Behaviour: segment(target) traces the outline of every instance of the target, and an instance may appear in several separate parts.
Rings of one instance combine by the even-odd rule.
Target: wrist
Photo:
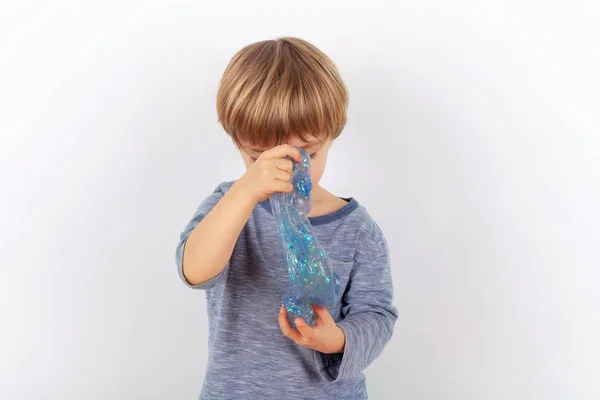
[[[345,349],[346,340],[344,332],[340,327],[336,325],[336,345],[333,352],[331,353],[343,353]]]
[[[233,184],[229,191],[233,191],[236,200],[253,207],[260,201],[257,196],[249,184],[247,184],[243,177],[237,181]]]

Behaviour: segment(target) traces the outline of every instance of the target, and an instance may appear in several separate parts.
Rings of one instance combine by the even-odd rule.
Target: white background
[[[312,41],[337,63],[351,93],[348,126],[333,148],[323,184],[339,196],[352,196],[365,205],[387,235],[391,250],[399,319],[394,338],[379,359],[366,371],[371,399],[600,399],[600,147],[599,10],[594,1],[412,1],[353,3],[348,1],[207,3],[188,1],[23,1],[3,2],[0,11],[0,202],[0,399],[195,399],[199,393],[207,359],[207,324],[204,293],[187,289],[177,276],[173,255],[178,237],[199,203],[222,181],[236,179],[244,170],[233,146],[216,121],[215,98],[218,81],[230,57],[245,44],[289,34]]]

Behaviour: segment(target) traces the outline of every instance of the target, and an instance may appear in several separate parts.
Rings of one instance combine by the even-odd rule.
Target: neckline
[[[313,226],[326,224],[332,222],[341,218],[347,215],[356,209],[359,205],[358,201],[352,197],[348,198],[343,198],[339,197],[344,200],[348,203],[341,208],[331,213],[318,216],[308,217],[309,223]],[[268,199],[259,203],[263,208],[265,208],[272,216],[272,209]]]

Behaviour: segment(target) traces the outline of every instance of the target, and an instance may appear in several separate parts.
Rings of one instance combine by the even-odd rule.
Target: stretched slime
[[[311,225],[306,215],[310,210],[312,205],[310,192],[312,188],[310,157],[305,150],[299,148],[303,160],[298,163],[294,162],[291,181],[294,187],[293,191],[289,193],[274,193],[270,198],[270,204],[277,222],[277,228],[285,257],[290,281],[290,289],[288,295],[282,299],[288,314],[288,320],[295,328],[295,318],[301,318],[310,326],[314,326],[316,322],[316,317],[313,310],[312,304],[331,308],[334,304],[336,296],[340,290],[340,280],[333,270],[329,258],[318,242]]]

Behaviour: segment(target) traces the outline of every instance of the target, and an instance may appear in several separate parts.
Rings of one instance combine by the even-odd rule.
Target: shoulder
[[[380,227],[363,206],[359,206],[353,216],[355,218],[358,230],[356,248],[354,258],[355,261],[366,265],[387,265],[389,262],[389,248],[384,233]]]
[[[213,193],[223,194],[227,192],[236,181],[230,181],[226,182],[223,182],[219,184],[216,188]]]
[[[194,219],[202,218],[211,211],[213,207],[217,204],[230,187],[236,182],[234,181],[230,182],[223,182],[216,187],[213,192],[206,197],[204,199],[197,208]]]
[[[359,204],[355,199],[349,200],[358,204],[340,223],[336,230],[347,242],[349,240],[355,244],[355,253],[357,256],[375,251],[386,251],[387,247],[387,243],[383,231],[364,206]]]
[[[359,243],[360,247],[368,246],[379,241],[385,241],[385,237],[383,231],[364,206],[360,205],[355,211],[353,217],[358,228]]]
[[[356,202],[358,205],[348,215],[344,223],[354,228],[363,240],[369,237],[383,237],[383,233],[381,229],[365,207],[361,205],[355,200],[351,199],[352,202]]]

